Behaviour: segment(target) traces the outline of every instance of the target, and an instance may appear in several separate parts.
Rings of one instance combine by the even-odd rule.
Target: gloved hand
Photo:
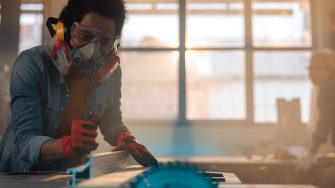
[[[315,159],[315,158],[314,154],[310,153],[308,153],[306,154],[300,158],[298,160],[296,164],[296,170],[305,171],[309,170],[313,163]]]
[[[95,122],[91,120],[73,120],[71,124],[71,135],[69,136],[65,136],[61,138],[61,147],[63,152],[65,156],[69,157],[73,157],[85,155],[89,154],[91,151],[95,150],[98,146],[95,139],[97,136],[97,126]]]
[[[125,131],[121,131],[118,136],[117,146],[116,147],[113,151],[122,151],[124,150],[129,152],[136,161],[140,164],[145,167],[152,166],[158,167],[158,162],[152,154],[147,150],[145,146],[141,144],[136,140],[134,136],[132,136],[129,132]]]

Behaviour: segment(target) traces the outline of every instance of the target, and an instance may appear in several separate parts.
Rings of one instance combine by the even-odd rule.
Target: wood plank
[[[73,177],[70,175],[68,175],[63,172],[25,172],[21,173],[6,173],[0,174],[0,188],[13,188],[32,187],[36,188],[43,187],[51,187],[49,188],[58,187],[66,187],[67,181],[68,181]]]

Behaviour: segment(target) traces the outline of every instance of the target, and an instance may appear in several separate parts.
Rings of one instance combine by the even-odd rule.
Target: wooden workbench
[[[194,156],[190,157],[159,157],[158,160],[162,162],[171,161],[182,161],[189,162],[197,164],[199,168],[204,170],[215,171],[228,172],[236,174],[240,179],[243,183],[256,184],[281,184],[285,183],[287,178],[286,174],[293,172],[296,166],[294,160],[285,160],[265,159],[258,157],[249,158],[244,156]]]
[[[283,183],[285,172],[287,176],[289,171],[295,169],[294,161],[268,160],[262,160],[243,157],[158,157],[159,162],[176,161],[181,161],[195,163],[198,165],[201,170],[208,170],[212,171],[225,172],[225,176],[228,180],[226,184],[220,184],[219,188],[315,188],[315,186],[307,185],[278,185]],[[20,174],[0,175],[0,188],[34,187],[52,187],[66,187],[67,181],[71,179],[71,176],[61,173],[52,172],[52,173],[45,172],[40,174],[32,174],[26,173]],[[133,166],[123,170],[103,175],[90,180],[86,180],[79,185],[82,187],[113,187],[111,181],[118,182],[115,184],[123,183],[131,179],[129,178],[141,173],[146,169],[139,166]],[[240,183],[240,179],[243,184],[235,184]]]
[[[73,176],[69,175],[68,175],[63,172],[28,172],[24,173],[16,173],[0,174],[0,188],[20,188],[24,187],[29,188],[57,188],[66,187],[67,183],[71,178]]]

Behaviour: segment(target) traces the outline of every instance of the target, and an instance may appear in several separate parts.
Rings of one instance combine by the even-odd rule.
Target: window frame
[[[44,44],[43,32],[44,30],[45,12],[45,4],[39,0],[32,0],[28,1],[26,0],[21,2],[21,7],[24,4],[39,4],[43,5],[43,9],[41,10],[22,10],[20,7],[20,16],[21,18],[22,14],[27,14],[38,15],[38,14],[42,15],[42,21],[41,34],[42,32],[41,40],[41,44]],[[18,53],[20,53],[20,45],[21,39],[19,35]],[[20,23],[20,27],[21,29],[21,25]]]
[[[254,119],[254,111],[255,106],[254,101],[254,62],[253,58],[255,53],[261,51],[269,51],[273,52],[288,51],[290,52],[295,51],[299,52],[306,51],[313,52],[316,47],[317,35],[316,36],[315,22],[316,20],[315,15],[315,8],[316,2],[312,0],[308,0],[310,4],[310,18],[312,43],[310,47],[254,47],[253,42],[253,12],[252,8],[253,0],[244,0],[240,1],[244,4],[243,14],[244,12],[245,43],[244,47],[224,47],[206,48],[200,47],[186,48],[186,28],[187,6],[187,0],[177,0],[179,7],[179,24],[179,48],[151,48],[141,47],[121,48],[121,51],[129,52],[133,51],[140,52],[173,51],[179,51],[179,78],[178,91],[179,97],[178,101],[179,105],[178,114],[178,119],[175,120],[175,125],[180,126],[211,124],[212,125],[239,125],[243,126],[248,125],[275,125],[277,123],[256,123]],[[195,120],[188,120],[186,116],[187,107],[186,106],[186,84],[185,55],[188,50],[193,51],[233,51],[237,50],[245,52],[245,68],[246,114],[246,119],[232,120],[227,119],[219,120],[203,120],[199,119]],[[125,122],[138,124],[139,123],[157,122],[157,120],[154,121],[150,120],[130,120],[125,119]],[[164,120],[163,124],[167,124],[168,121]]]

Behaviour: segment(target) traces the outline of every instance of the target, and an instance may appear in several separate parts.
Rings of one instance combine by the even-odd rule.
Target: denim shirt
[[[68,101],[71,96],[63,75],[57,70],[49,56],[50,50],[48,46],[38,46],[23,52],[18,56],[12,71],[10,87],[11,103],[11,111],[12,117],[3,139],[0,145],[0,172],[19,172],[31,170],[31,167],[41,167],[40,154],[41,146],[48,140],[52,138],[61,120]],[[129,130],[124,126],[120,109],[121,87],[121,69],[119,66],[114,73],[107,80],[100,84],[92,84],[87,97],[87,103],[88,109],[97,115],[101,122],[99,127],[106,141],[112,145],[116,145],[117,135],[122,130]],[[70,159],[63,158],[61,160],[65,161]],[[56,169],[46,169],[49,170],[58,170]]]

